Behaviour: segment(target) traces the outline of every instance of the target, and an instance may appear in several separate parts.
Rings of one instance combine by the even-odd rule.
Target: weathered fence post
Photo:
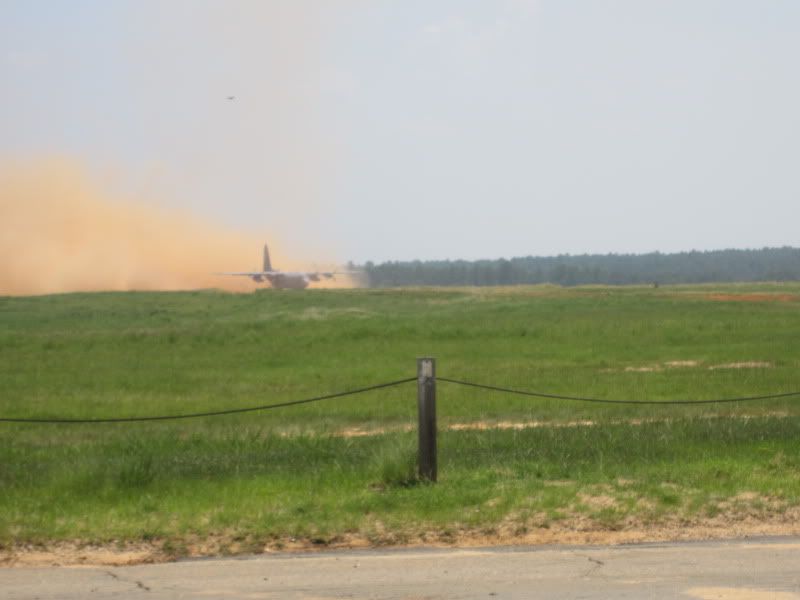
[[[417,359],[418,399],[418,418],[419,452],[418,456],[419,476],[422,480],[437,482],[437,435],[436,412],[436,383],[435,358],[426,357]]]

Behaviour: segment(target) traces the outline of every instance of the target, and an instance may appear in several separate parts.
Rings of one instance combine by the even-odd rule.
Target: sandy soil
[[[599,371],[603,373],[614,373],[618,372],[637,373],[661,372],[667,369],[680,369],[697,368],[702,366],[700,362],[695,360],[674,360],[665,362],[663,364],[647,365],[630,365],[620,369],[612,369],[606,368]],[[750,360],[706,366],[701,367],[709,370],[730,369],[762,369],[773,368],[774,364],[769,362],[756,360]]]
[[[458,422],[440,426],[440,430],[457,431],[517,430],[544,428],[563,428],[594,427],[601,423],[590,419],[565,421],[539,420],[513,421],[482,421]],[[416,430],[415,425],[400,425],[393,427],[381,427],[369,428],[361,427],[347,428],[336,431],[330,435],[340,437],[361,437],[383,435],[387,433],[410,432]],[[713,420],[719,418],[733,418],[743,420],[768,417],[785,418],[791,415],[786,411],[769,411],[752,414],[744,414],[728,415],[721,417],[712,414],[695,417],[697,419]],[[638,418],[616,419],[603,421],[603,425],[640,425],[654,423],[666,423],[671,422],[675,419],[668,417],[654,418]]]
[[[742,362],[737,362],[708,366],[708,370],[729,369],[746,369],[769,368],[775,366],[771,363],[762,361],[746,361]]]

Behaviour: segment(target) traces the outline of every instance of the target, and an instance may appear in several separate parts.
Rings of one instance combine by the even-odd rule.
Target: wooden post
[[[435,358],[417,358],[418,398],[418,412],[419,422],[418,426],[419,444],[418,462],[419,466],[419,478],[432,482],[437,482],[437,449],[436,400]]]

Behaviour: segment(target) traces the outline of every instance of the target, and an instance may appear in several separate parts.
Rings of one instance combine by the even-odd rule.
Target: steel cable
[[[620,400],[573,396],[562,395],[520,390],[470,382],[437,376],[438,381],[493,391],[534,397],[563,400],[595,403],[618,404],[659,405],[684,405],[726,403],[730,403],[774,399],[796,396],[800,396],[800,391],[780,393],[778,394],[744,397],[703,400],[667,400],[663,401],[653,400]]]
[[[14,418],[0,417],[0,422],[50,424],[85,424],[156,421],[173,420],[203,417],[219,416],[265,410],[286,407],[310,403],[353,395],[400,385],[418,380],[413,377],[351,390],[304,399],[265,405],[233,409],[172,415],[86,419],[54,418]]]

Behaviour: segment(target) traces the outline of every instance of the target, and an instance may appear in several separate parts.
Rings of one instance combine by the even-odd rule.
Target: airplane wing
[[[354,271],[328,271],[327,272],[319,271],[307,273],[307,275],[311,275],[315,276],[328,278],[332,278],[337,275],[357,275],[363,272],[361,271]]]
[[[256,271],[252,272],[220,272],[214,273],[215,275],[234,276],[246,276],[250,277],[259,276],[273,276],[278,274],[280,272],[274,271]]]
[[[214,273],[215,275],[230,276],[240,276],[253,277],[257,276],[266,277],[283,275],[284,276],[302,276],[331,278],[337,275],[359,275],[362,271],[326,271],[291,272],[273,271],[259,271],[237,272],[220,272]]]

